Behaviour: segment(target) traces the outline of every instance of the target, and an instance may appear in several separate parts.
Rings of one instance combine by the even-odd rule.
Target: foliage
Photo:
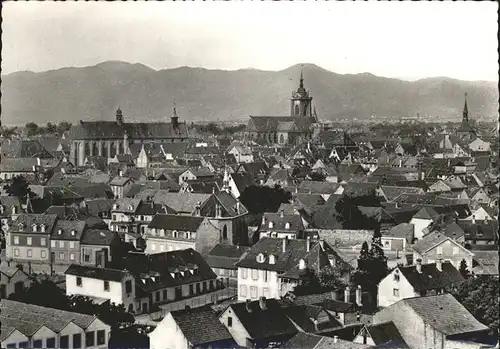
[[[335,208],[337,215],[337,220],[342,223],[342,227],[345,229],[374,229],[378,224],[377,220],[373,217],[369,217],[362,213],[358,206],[379,207],[380,205],[380,200],[376,197],[375,193],[369,193],[371,194],[358,196],[344,195],[336,202]]]
[[[25,128],[28,136],[32,136],[40,133],[40,130],[37,124],[33,122],[30,122],[25,125]]]
[[[68,122],[64,121],[56,125],[48,122],[45,127],[40,126],[33,122],[30,122],[25,125],[27,136],[32,136],[46,134],[57,134],[60,136],[66,131],[67,131],[71,128],[72,124]]]
[[[234,126],[220,126],[213,122],[205,125],[201,125],[193,124],[192,126],[199,132],[203,134],[208,134],[217,136],[222,135],[232,135],[235,133],[243,131],[245,129],[245,125],[241,124]]]
[[[342,279],[342,271],[337,267],[327,266],[320,271],[319,275],[317,275],[316,271],[310,268],[306,268],[304,272],[300,277],[298,286],[296,286],[293,292],[297,295],[317,294],[335,290],[345,287],[345,285]]]
[[[470,275],[470,273],[468,269],[467,264],[465,260],[466,259],[462,259],[461,263],[460,261],[459,271],[462,276],[467,279]]]
[[[326,177],[326,175],[322,173],[317,171],[312,171],[309,176],[311,179],[311,181],[318,181],[322,182],[325,181]]]
[[[499,284],[498,279],[494,276],[480,275],[482,276],[472,277],[467,279],[455,288],[451,290],[451,294],[480,322],[491,328],[492,334],[497,335],[499,326]]]
[[[252,185],[245,188],[240,198],[241,203],[248,209],[251,214],[260,214],[264,212],[276,212],[282,203],[289,203],[291,199],[291,193],[283,190],[280,186],[276,186],[273,188],[266,186],[256,186]]]
[[[16,196],[22,199],[26,199],[28,196],[32,199],[35,195],[31,190],[29,187],[29,184],[27,180],[22,176],[14,176],[9,184],[5,186],[5,189],[9,196]]]

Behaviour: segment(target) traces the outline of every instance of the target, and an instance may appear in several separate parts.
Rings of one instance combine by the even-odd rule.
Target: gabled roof
[[[154,196],[153,199],[154,202],[160,204],[164,204],[173,209],[177,212],[182,213],[187,213],[191,214],[195,209],[197,204],[201,203],[202,206],[204,202],[210,198],[212,194],[186,193],[173,193],[166,190],[158,190]]]
[[[109,230],[99,229],[86,229],[83,233],[80,242],[81,244],[92,245],[109,246],[115,239],[119,239],[115,232]]]
[[[251,339],[256,340],[279,336],[291,336],[298,331],[288,318],[281,306],[278,300],[274,299],[265,299],[266,308],[262,309],[259,304],[259,301],[254,301],[247,303],[243,302],[231,304],[229,307],[245,329],[246,329]],[[246,309],[250,307],[250,312]]]
[[[301,216],[297,215],[283,215],[283,218],[280,213],[273,213],[265,212],[260,227],[260,231],[265,231],[269,230],[276,231],[293,231],[297,232],[305,230],[303,226]],[[271,229],[269,226],[270,221],[273,223],[273,227]],[[289,224],[289,228],[287,230],[286,226],[287,222]]]
[[[249,250],[249,247],[238,246],[222,244],[216,244],[212,249],[205,258],[210,267],[215,268],[232,269],[237,270],[235,264],[241,257],[245,253]]]
[[[200,226],[204,219],[203,217],[183,215],[167,214],[156,214],[148,226],[150,228],[181,231],[196,232]]]
[[[53,229],[54,226],[57,220],[57,215],[41,214],[20,214],[10,229],[11,232],[26,232],[33,233],[32,228],[33,225],[37,225],[36,234],[45,234],[49,235]],[[40,226],[45,225],[45,232],[41,232]]]
[[[413,217],[413,218],[430,220],[434,220],[440,215],[432,208],[427,206],[423,206]]]
[[[11,141],[9,145],[5,149],[5,141],[2,145],[2,162],[4,158],[35,158],[46,159],[54,157],[42,146],[38,140],[18,139],[20,140]]]
[[[335,183],[315,181],[311,181],[305,180],[300,183],[297,187],[300,193],[321,194],[334,194],[339,188],[341,184]]]
[[[56,240],[67,240],[80,241],[82,235],[86,225],[86,221],[70,220],[57,220],[51,235],[51,239]]]
[[[442,262],[442,272],[437,269],[436,263],[422,265],[421,273],[417,272],[416,266],[412,266],[398,267],[399,270],[404,276],[416,291],[446,289],[452,285],[457,285],[464,280],[459,271],[449,262]]]
[[[126,276],[131,275],[128,271],[115,269],[98,267],[82,265],[78,264],[71,264],[65,272],[66,275],[72,275],[77,276],[108,281],[121,282]]]
[[[404,341],[399,331],[392,321],[387,322],[374,325],[370,325],[365,327],[366,330],[369,334],[371,338],[377,346],[383,344],[391,342],[404,342]]]
[[[189,344],[195,347],[221,341],[233,340],[233,338],[225,326],[218,318],[215,311],[209,306],[205,306],[192,309],[187,309],[171,311],[170,314],[182,332]]]
[[[450,294],[442,294],[434,296],[418,297],[400,300],[419,315],[426,324],[438,331],[447,335],[451,335],[479,331],[485,331],[489,329],[474,318],[472,314]]]
[[[439,232],[433,232],[426,235],[420,240],[412,247],[415,251],[422,255],[431,249],[439,245],[445,241],[448,240],[460,248],[466,249],[452,239],[445,235]],[[471,254],[473,253],[468,252]]]

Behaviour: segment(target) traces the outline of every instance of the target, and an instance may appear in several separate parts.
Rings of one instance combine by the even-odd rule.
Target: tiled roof
[[[0,164],[0,172],[34,172],[33,169],[34,166],[37,166],[37,158],[12,158],[2,157]]]
[[[283,349],[297,349],[299,348],[304,349],[314,349],[318,343],[322,340],[322,336],[310,334],[309,333],[299,332],[288,341],[284,344]]]
[[[81,237],[86,225],[86,221],[70,220],[57,220],[55,226],[51,235],[51,239],[56,240],[69,240],[80,241]]]
[[[329,328],[337,327],[341,325],[338,321],[332,319],[326,323],[322,323],[318,324],[318,328],[315,327],[314,321],[323,310],[324,313],[324,309],[320,306],[316,305],[294,305],[287,307],[283,308],[283,309],[290,320],[292,320],[294,324],[298,325],[303,331],[308,332],[315,332],[323,330]]]
[[[274,231],[294,231],[296,232],[305,230],[301,218],[299,215],[285,215],[284,214],[282,218],[280,213],[270,213],[266,212],[263,216],[263,219],[260,226],[260,230],[263,231],[271,230]],[[271,229],[269,226],[270,221],[273,223],[273,227]],[[288,222],[289,227],[288,229],[285,227]]]
[[[423,189],[418,187],[407,187],[387,186],[384,185],[380,187],[382,191],[388,202],[389,201],[396,199],[399,195],[406,193],[423,194],[425,193]]]
[[[423,320],[426,324],[438,331],[447,335],[451,335],[471,332],[488,330],[488,327],[482,324],[473,317],[474,316],[450,294],[439,295],[406,299],[399,301],[405,303],[417,313]]]
[[[250,249],[247,247],[238,246],[221,244],[217,244],[208,254],[205,258],[210,267],[215,268],[231,269],[235,270],[238,268],[234,265],[241,257],[245,253]]]
[[[71,322],[85,330],[96,318],[95,316],[66,311],[13,301],[11,300],[2,299],[0,302],[1,314],[0,312],[1,328],[1,334],[0,338],[2,341],[9,336],[13,330],[17,330],[29,338],[44,325],[54,332],[58,333]]]
[[[160,204],[164,204],[172,208],[177,212],[192,213],[195,209],[199,201],[202,205],[209,197],[210,199],[211,194],[184,193],[172,193],[167,190],[159,190],[153,198],[153,202]]]
[[[114,121],[92,121],[90,122],[82,122],[72,127],[72,137],[77,140],[92,139],[123,139],[126,133],[130,139],[155,139],[178,138],[188,138],[187,127],[185,123],[179,123],[177,128],[174,128],[171,123],[125,123],[122,127]]]
[[[414,224],[406,223],[401,223],[396,226],[392,227],[388,232],[383,233],[383,236],[394,237],[405,238],[410,245],[413,241],[414,235],[414,231],[415,227]]]
[[[437,232],[433,232],[431,233],[426,235],[414,245],[412,247],[415,251],[421,254],[425,253],[426,252],[433,247],[441,243],[446,240],[451,239],[444,234]]]
[[[423,207],[412,217],[414,218],[431,220],[435,220],[438,216],[439,215],[433,208],[429,207]]]
[[[294,195],[294,198],[296,202],[299,206],[316,206],[325,204],[325,201],[323,197],[319,194],[304,194],[298,193]]]
[[[341,184],[335,183],[326,182],[312,181],[303,181],[297,186],[299,193],[322,194],[334,194],[339,188]]]
[[[122,270],[106,268],[89,266],[82,265],[76,264],[71,264],[66,271],[65,274],[96,279],[103,280],[118,282],[122,282],[123,278],[130,274],[129,272]]]
[[[452,285],[457,285],[464,280],[458,270],[449,262],[442,262],[442,271],[439,271],[435,263],[429,264],[423,264],[422,267],[421,274],[417,270],[415,266],[398,267],[401,272],[416,291],[443,289],[447,288]]]
[[[253,301],[248,303],[242,302],[233,304],[229,306],[237,318],[248,332],[251,339],[255,340],[278,336],[292,336],[298,331],[288,318],[277,299],[265,299],[266,306],[265,311],[261,308],[258,301]],[[246,309],[250,307],[250,312]]]
[[[383,344],[391,342],[404,342],[404,341],[399,331],[392,321],[383,323],[367,326],[366,329],[376,346],[377,345]]]
[[[1,263],[0,266],[0,272],[9,277],[9,278],[13,277],[17,272],[25,273],[23,271],[16,267],[12,265],[10,266],[6,264],[8,263]],[[27,274],[26,277],[28,277]]]
[[[132,179],[128,177],[124,177],[116,176],[118,177],[114,177],[110,183],[109,184],[109,185],[114,186],[122,186],[126,185],[129,181],[132,181]]]
[[[204,219],[203,217],[195,216],[182,215],[162,214],[157,214],[149,224],[148,227],[151,228],[182,231],[196,232]]]
[[[57,215],[41,214],[22,214],[18,216],[15,222],[11,227],[11,232],[26,232],[33,233],[32,227],[35,223],[37,226],[37,234],[50,234],[57,220]],[[41,232],[40,226],[45,225],[45,232]],[[23,228],[21,230],[21,223]]]
[[[204,306],[196,308],[171,311],[170,313],[186,339],[192,346],[196,346],[221,341],[232,340],[232,336],[224,325],[218,318],[215,311],[209,306]]]
[[[109,246],[113,240],[117,238],[116,233],[108,230],[96,229],[86,229],[83,233],[80,242],[81,244],[94,245]]]
[[[112,208],[112,210],[116,212],[135,213],[142,201],[139,199],[125,198],[121,198],[116,201]],[[116,209],[114,208],[115,206],[114,205],[116,205]]]
[[[52,158],[52,156],[42,145],[38,140],[33,140],[21,139],[19,140],[11,141],[9,145],[5,148],[5,144],[2,144],[2,161],[6,158],[36,158],[41,158]]]

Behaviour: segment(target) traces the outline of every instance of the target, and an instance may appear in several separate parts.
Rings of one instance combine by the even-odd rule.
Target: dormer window
[[[268,224],[268,228],[271,228],[271,230],[274,226],[273,222],[269,222]]]
[[[160,229],[159,235],[162,237],[166,236],[165,235],[165,230],[164,229]]]
[[[40,226],[40,230],[41,232],[45,232],[45,228],[46,229],[44,224],[41,224]]]
[[[12,209],[12,214],[16,214],[16,206],[13,206]]]
[[[151,228],[151,235],[154,235],[152,236],[156,235],[156,228]]]
[[[37,232],[37,225],[35,224],[32,225],[32,230],[33,232]]]
[[[172,233],[172,234],[174,238],[178,238],[178,233],[175,229]]]
[[[4,209],[3,205],[0,205],[0,214],[3,214],[4,213]]]
[[[76,232],[74,229],[72,230],[71,231],[71,236],[75,236]]]
[[[299,262],[299,269],[302,270],[306,268],[306,261],[303,259],[302,258]]]
[[[291,223],[287,222],[285,224],[285,229],[290,229],[290,224]]]
[[[58,229],[58,232],[57,230],[58,235],[62,235],[62,231],[63,233],[62,229]]]
[[[259,253],[256,258],[257,262],[262,263],[264,262],[265,258],[263,254],[261,253]]]
[[[271,254],[269,257],[269,264],[274,264],[276,263],[276,259],[274,255]]]
[[[133,206],[131,205],[129,205],[128,208],[131,212],[133,210]]]
[[[24,230],[24,224],[23,223],[19,223],[18,228],[21,232],[22,231]]]
[[[113,204],[112,208],[113,210],[117,210],[118,206],[117,204]]]

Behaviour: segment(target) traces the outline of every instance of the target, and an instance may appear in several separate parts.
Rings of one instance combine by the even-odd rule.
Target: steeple
[[[177,128],[178,126],[178,117],[176,111],[176,105],[174,100],[173,105],[173,110],[171,118],[171,123],[173,128]]]
[[[463,112],[463,121],[467,121],[467,122],[469,121],[468,117],[468,113],[467,98],[467,91],[465,94],[465,100]]]
[[[123,126],[123,116],[122,111],[119,106],[118,109],[116,111],[115,115],[117,124],[121,126],[122,124]]]
[[[229,176],[228,170],[227,167],[225,167],[224,172],[223,182],[223,186],[222,190],[226,191],[226,192],[230,193]]]
[[[304,88],[303,81],[304,80],[303,77],[303,72],[301,68],[300,83],[300,88]]]
[[[291,116],[297,116],[312,117],[312,97],[310,97],[308,92],[304,86],[304,81],[303,72],[301,68],[299,88],[292,93],[291,104]]]

